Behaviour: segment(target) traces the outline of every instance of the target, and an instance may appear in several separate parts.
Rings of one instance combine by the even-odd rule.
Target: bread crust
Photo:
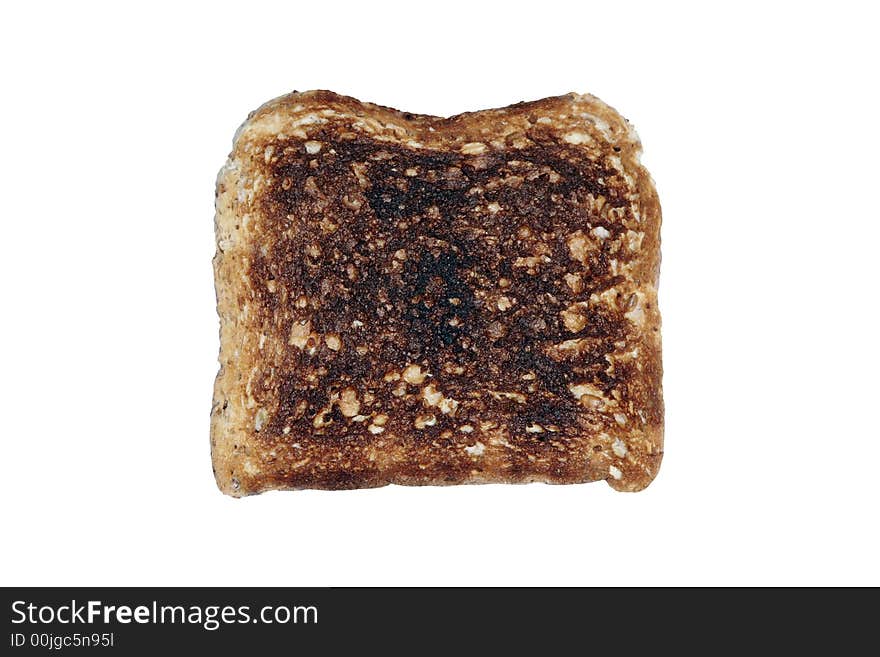
[[[273,99],[251,114],[235,135],[233,149],[217,180],[215,227],[217,247],[214,263],[221,345],[211,418],[211,450],[219,490],[236,497],[277,489],[348,489],[390,485],[607,481],[615,490],[640,491],[655,478],[663,453],[662,363],[657,289],[660,261],[660,205],[651,177],[638,160],[642,145],[627,120],[594,96],[572,94],[445,118],[406,113],[321,90]]]

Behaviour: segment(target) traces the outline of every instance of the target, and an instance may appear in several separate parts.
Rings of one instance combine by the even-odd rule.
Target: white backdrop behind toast
[[[741,3],[728,9],[692,4],[547,2],[535,3],[252,3],[10,6],[0,10],[0,51],[4,64],[3,215],[4,221],[2,355],[4,530],[0,578],[5,585],[734,584],[880,584],[876,470],[880,462],[876,322],[878,94],[871,65],[879,56],[869,4],[841,2],[828,9],[798,4]],[[574,91],[595,93],[635,123],[664,208],[661,287],[667,416],[665,459],[657,480],[642,494],[617,494],[602,483],[577,486],[499,486],[280,493],[233,501],[216,490],[211,471],[207,430],[219,340],[212,279],[214,181],[237,127],[260,103],[292,89],[325,88],[407,111],[445,115]]]

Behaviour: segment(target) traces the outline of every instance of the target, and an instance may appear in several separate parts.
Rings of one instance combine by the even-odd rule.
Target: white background
[[[253,2],[189,4],[8,3],[0,10],[2,219],[2,366],[0,583],[5,585],[736,584],[880,584],[878,371],[878,48],[872,3],[694,3],[542,2],[524,3]],[[642,494],[618,494],[602,483],[577,486],[495,486],[267,494],[238,501],[215,489],[209,457],[209,411],[219,343],[212,274],[214,181],[239,123],[262,102],[293,89],[325,88],[416,113],[449,114],[574,91],[592,92],[622,111],[639,129],[664,210],[661,287],[667,415],[665,460],[657,480]]]

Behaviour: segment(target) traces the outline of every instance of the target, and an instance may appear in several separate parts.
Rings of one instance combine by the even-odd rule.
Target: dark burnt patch
[[[312,137],[323,146],[311,154],[296,138],[272,143],[276,157],[264,166],[268,189],[257,196],[261,240],[256,238],[249,272],[265,324],[286,335],[294,322],[308,318],[317,340],[307,348],[288,347],[284,375],[277,378],[277,407],[260,438],[315,435],[334,440],[369,439],[370,418],[378,413],[389,416],[384,427],[395,435],[418,440],[469,440],[455,430],[463,424],[494,420],[510,428],[511,439],[540,443],[578,433],[585,410],[568,390],[574,382],[589,382],[605,391],[625,388],[633,373],[621,367],[609,375],[607,355],[629,330],[621,312],[590,306],[583,329],[573,333],[562,324],[560,311],[616,284],[605,247],[592,250],[586,263],[573,262],[565,238],[574,231],[602,225],[616,238],[623,229],[619,222],[605,222],[587,211],[586,196],[604,196],[611,208],[625,205],[614,172],[586,158],[579,150],[544,140],[528,149],[472,156],[416,149],[359,138],[341,138],[351,127],[342,125]],[[328,401],[346,386],[356,389],[365,421],[355,422]],[[421,394],[428,383],[459,403],[453,414],[426,407]],[[577,338],[587,338],[586,347],[563,359],[548,356],[548,346]],[[411,363],[432,375],[421,385],[402,383],[398,374]],[[562,282],[566,273],[576,270],[582,274],[584,289],[575,295]],[[437,422],[418,431],[412,428],[414,416],[433,413]],[[314,417],[330,405],[326,426],[314,427]],[[337,335],[342,348],[332,350],[323,337]],[[543,434],[526,431],[534,425],[549,428]],[[533,268],[521,263],[537,257]]]

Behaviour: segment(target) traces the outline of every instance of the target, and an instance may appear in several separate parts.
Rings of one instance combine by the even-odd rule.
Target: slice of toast
[[[211,442],[215,476],[221,491],[237,497],[273,489],[346,489],[390,484],[429,485],[499,482],[576,483],[604,479],[616,490],[636,491],[648,485],[659,469],[663,444],[660,325],[656,291],[660,259],[660,207],[651,178],[639,162],[641,143],[629,123],[595,96],[572,94],[445,118],[404,113],[322,90],[278,97],[251,114],[239,131],[217,182],[215,276],[221,328],[220,369],[214,390]]]

